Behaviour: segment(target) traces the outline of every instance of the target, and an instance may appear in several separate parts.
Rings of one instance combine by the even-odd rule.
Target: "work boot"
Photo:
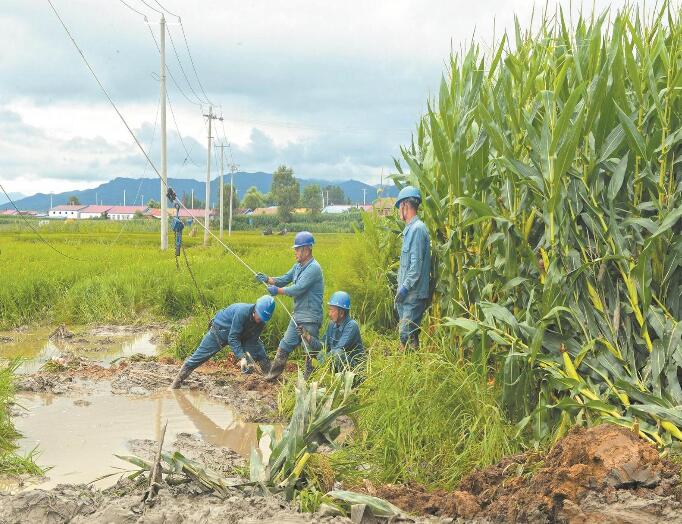
[[[266,377],[266,380],[273,381],[281,375],[285,368],[288,359],[288,355],[285,351],[280,348],[278,348],[275,358],[271,365],[270,370]]]
[[[170,389],[179,389],[186,378],[192,373],[192,369],[191,369],[185,364],[183,364],[177,375],[174,380],[170,386]]]
[[[270,371],[271,367],[271,363],[267,356],[266,356],[261,359],[258,360],[257,363],[263,375],[267,375]]]
[[[312,356],[307,355],[305,361],[304,375],[304,379],[306,380],[310,377],[313,372]]]

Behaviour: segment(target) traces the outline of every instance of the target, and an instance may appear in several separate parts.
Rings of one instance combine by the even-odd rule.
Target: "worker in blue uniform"
[[[365,351],[362,341],[359,327],[356,321],[350,317],[351,302],[349,294],[343,291],[338,291],[333,294],[328,302],[329,309],[328,314],[330,321],[324,334],[321,339],[314,337],[302,326],[298,326],[298,333],[308,344],[312,352],[316,353],[318,361],[322,364],[329,357],[332,361],[332,366],[335,371],[356,367],[364,361]]]
[[[430,237],[426,226],[419,218],[417,213],[422,200],[419,190],[412,186],[407,186],[400,191],[395,205],[399,210],[399,216],[406,225],[402,233],[403,237],[398,276],[398,287],[395,299],[395,304],[399,318],[399,330],[400,342],[404,348],[409,346],[415,349],[419,347],[419,336],[420,324],[428,304],[430,284]]]
[[[258,363],[262,373],[267,374],[270,368],[270,363],[260,336],[267,322],[271,319],[275,309],[275,301],[270,295],[264,295],[257,300],[255,304],[245,303],[235,303],[219,311],[210,323],[208,331],[195,351],[184,362],[178,374],[171,385],[172,390],[180,387],[185,379],[197,368],[221,350],[224,346],[228,345],[238,360],[242,373],[251,373],[254,363]]]
[[[319,263],[314,259],[313,254],[314,237],[310,232],[302,231],[295,236],[293,248],[295,252],[296,262],[286,274],[278,277],[270,277],[262,273],[256,275],[257,280],[268,285],[268,292],[273,296],[282,295],[294,298],[293,316],[279,344],[275,358],[272,363],[267,379],[274,380],[283,372],[290,353],[303,342],[297,330],[297,326],[301,326],[314,337],[318,337],[323,315],[322,305],[324,288],[323,273]],[[306,363],[306,369],[310,369],[312,365],[311,356],[307,350]],[[304,342],[304,347],[308,344]]]

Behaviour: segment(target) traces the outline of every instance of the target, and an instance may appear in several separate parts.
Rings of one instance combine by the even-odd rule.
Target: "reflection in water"
[[[26,374],[38,371],[43,364],[48,361],[69,352],[87,357],[104,366],[108,366],[116,359],[139,353],[149,356],[157,354],[157,345],[152,341],[155,333],[150,331],[135,333],[125,333],[100,330],[90,335],[76,335],[73,339],[65,340],[50,340],[49,336],[56,329],[52,326],[36,328],[27,333],[11,332],[0,333],[0,341],[4,337],[10,338],[11,342],[0,342],[0,359],[8,359],[21,358],[23,361],[17,372]]]
[[[204,441],[214,445],[228,447],[247,458],[256,440],[257,424],[244,422],[224,404],[212,400],[201,392],[161,391],[148,397],[131,397],[112,395],[104,383],[102,389],[84,399],[46,394],[17,394],[17,401],[29,410],[28,416],[15,418],[16,427],[24,436],[19,443],[24,453],[39,445],[40,455],[36,461],[43,466],[55,466],[47,473],[49,479],[38,486],[48,488],[60,483],[89,482],[101,475],[112,472],[111,466],[126,467],[112,454],[131,454],[129,441],[136,439],[159,439],[161,425],[168,419],[168,425],[164,449],[170,449],[178,432],[199,433]],[[100,488],[113,484],[118,477],[112,477],[97,484]]]

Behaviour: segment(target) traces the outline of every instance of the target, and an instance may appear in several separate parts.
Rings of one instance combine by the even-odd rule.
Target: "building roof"
[[[80,211],[87,207],[89,207],[85,205],[58,205],[58,206],[51,208],[50,211]]]
[[[99,214],[104,213],[109,211],[113,206],[105,205],[89,205],[85,208],[80,210],[83,213],[97,213]]]
[[[276,214],[278,210],[278,206],[271,206],[269,207],[263,207],[254,209],[252,214],[257,215],[272,215]]]
[[[108,214],[133,214],[137,212],[144,212],[147,208],[147,206],[110,206],[107,210]]]

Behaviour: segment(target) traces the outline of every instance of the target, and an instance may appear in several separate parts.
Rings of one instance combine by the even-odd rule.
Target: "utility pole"
[[[329,189],[328,191],[327,189],[326,194],[327,205],[329,205]]]
[[[160,239],[161,250],[166,250],[168,247],[168,231],[167,192],[167,164],[166,109],[166,88],[165,43],[165,18],[162,13],[160,24],[160,111],[161,137],[161,186],[160,190],[161,228],[161,241]],[[210,146],[209,148],[209,160],[210,158]]]
[[[367,188],[362,188],[363,194],[363,205],[366,205],[366,196]]]
[[[192,189],[191,192],[191,208],[194,209],[194,189]]]
[[[53,196],[54,195],[50,194],[50,211],[53,207]]]
[[[214,146],[221,149],[221,163],[219,188],[220,194],[219,198],[220,228],[219,236],[221,239],[223,235],[224,223],[224,183],[223,179],[224,173],[224,148],[227,146],[224,144]],[[230,226],[230,235],[231,233],[231,224]],[[231,203],[232,199],[230,199],[230,207]]]
[[[235,192],[234,185],[234,174],[237,170],[238,166],[236,164],[232,163],[230,167],[231,174],[230,179],[231,190],[230,194],[229,215],[229,228],[228,235],[231,236],[232,227],[233,209],[233,196]]]
[[[322,205],[322,209],[324,209],[325,205],[324,191],[322,190],[321,189]]]
[[[126,204],[126,191],[124,188],[123,193],[123,206],[127,205]]]
[[[206,198],[205,207],[205,215],[204,246],[207,247],[209,239],[209,230],[210,224],[209,220],[210,190],[211,154],[212,154],[211,144],[212,138],[211,134],[212,126],[212,119],[222,120],[222,117],[214,116],[212,110],[212,105],[209,105],[209,114],[204,114],[208,119],[208,136],[207,159],[207,173],[205,194]]]

